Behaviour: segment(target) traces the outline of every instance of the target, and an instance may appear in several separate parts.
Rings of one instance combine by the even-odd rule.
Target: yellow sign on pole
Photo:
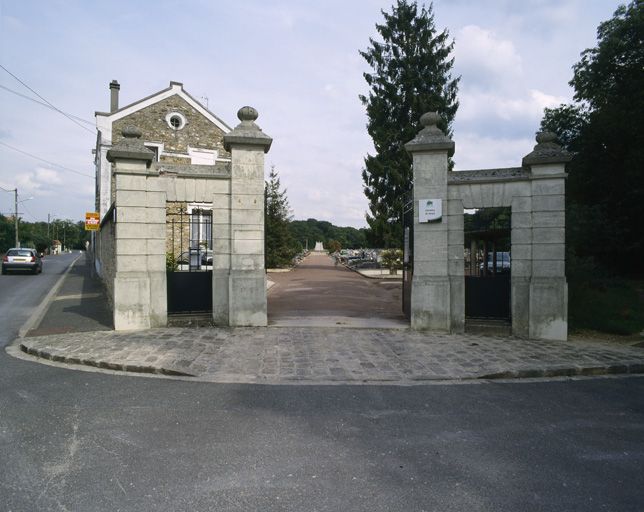
[[[98,231],[100,226],[99,212],[86,212],[85,217],[85,230],[90,231]]]

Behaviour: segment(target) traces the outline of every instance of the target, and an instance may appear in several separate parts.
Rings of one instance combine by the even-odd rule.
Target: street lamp
[[[14,192],[14,211],[15,233],[15,247],[20,248],[19,233],[18,204],[34,199],[34,196],[18,201],[18,188],[12,189],[6,189],[0,186],[0,190],[7,192]]]
[[[55,213],[48,213],[47,222],[47,241],[48,243],[47,254],[51,254],[52,238],[50,235],[50,224],[52,217],[53,219],[55,215],[58,215]]]
[[[20,247],[19,234],[18,204],[34,199],[33,196],[23,200],[18,201],[18,188],[14,189],[15,197],[15,246],[19,248]]]

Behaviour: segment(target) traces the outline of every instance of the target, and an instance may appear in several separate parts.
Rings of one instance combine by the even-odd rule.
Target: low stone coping
[[[400,272],[395,274],[390,274],[390,271],[387,269],[361,269],[353,268],[348,266],[348,268],[366,277],[371,278],[379,279],[398,280],[402,280],[402,271],[398,271]]]
[[[476,381],[492,379],[525,378],[644,373],[644,350],[640,348],[588,341],[560,342],[465,334],[432,334],[404,329],[362,329],[295,327],[239,328],[205,328],[168,328],[131,332],[106,331],[57,335],[18,339],[9,352],[15,355],[20,353],[73,366],[159,375],[189,377],[195,380],[213,382],[280,384],[382,384],[411,385],[436,381]]]

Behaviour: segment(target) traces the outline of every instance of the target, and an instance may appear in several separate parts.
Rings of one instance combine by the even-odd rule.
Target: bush
[[[613,279],[599,279],[571,279],[569,283],[569,324],[571,329],[590,329],[612,334],[629,335],[641,332],[644,328],[644,282]]]
[[[381,255],[383,265],[387,268],[393,273],[397,270],[402,268],[403,253],[401,249],[387,249],[382,252]]]
[[[175,256],[172,252],[166,252],[166,269],[168,272],[172,272],[177,270],[178,266]]]

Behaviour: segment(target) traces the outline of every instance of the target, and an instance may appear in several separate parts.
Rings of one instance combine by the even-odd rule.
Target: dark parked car
[[[211,250],[204,250],[204,251],[201,255],[201,265],[204,266],[211,266],[213,263],[213,251]]]
[[[509,252],[497,252],[496,255],[497,258],[496,263],[496,273],[509,273],[511,268],[511,258]],[[493,252],[488,252],[487,267],[488,273],[493,273],[494,269],[493,256]],[[481,262],[479,266],[481,272],[483,272],[484,264]]]
[[[22,248],[10,248],[3,258],[2,265],[2,273],[3,275],[10,271],[29,271],[35,274],[42,273],[42,261],[38,253],[34,249]]]
[[[213,263],[213,251],[211,250],[199,249],[201,250],[192,250],[183,252],[176,261],[177,265],[177,270],[183,271],[186,270],[210,270]]]

